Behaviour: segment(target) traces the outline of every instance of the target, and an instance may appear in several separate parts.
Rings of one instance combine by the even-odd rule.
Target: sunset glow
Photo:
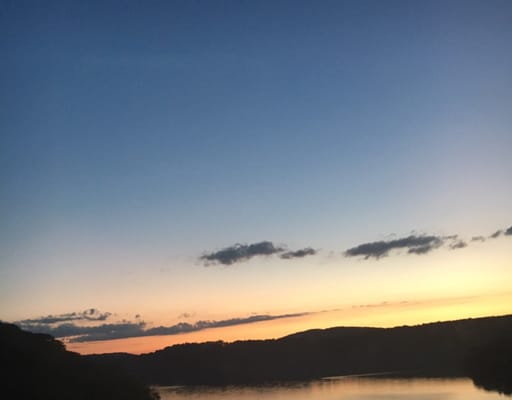
[[[11,1],[1,6],[0,21],[2,62],[0,112],[1,142],[0,319],[33,332],[50,333],[78,353],[151,352],[177,343],[277,338],[304,330],[342,326],[389,327],[512,313],[512,51],[512,2],[490,1],[411,2],[405,1],[284,1],[129,2],[34,4],[29,7]]]

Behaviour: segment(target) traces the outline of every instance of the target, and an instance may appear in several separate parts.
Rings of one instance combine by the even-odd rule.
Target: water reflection
[[[486,392],[475,387],[470,379],[397,379],[358,377],[346,377],[344,378],[332,379],[300,383],[290,383],[275,385],[247,386],[231,386],[219,388],[205,387],[162,387],[158,388],[162,400],[183,399],[214,400],[218,399],[247,400],[265,399],[272,400],[296,400],[309,399],[332,400],[366,400],[370,399],[387,400],[449,400],[485,400],[504,399],[497,393]]]

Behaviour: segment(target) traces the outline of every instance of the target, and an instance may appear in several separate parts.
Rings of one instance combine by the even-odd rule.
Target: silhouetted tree
[[[48,335],[25,332],[13,325],[0,322],[0,359],[2,363],[1,384],[3,393],[14,393],[17,399],[62,400],[67,399],[86,400],[152,400],[158,397],[149,387],[118,369],[110,369],[106,366],[96,364],[78,354],[67,351],[61,342]]]

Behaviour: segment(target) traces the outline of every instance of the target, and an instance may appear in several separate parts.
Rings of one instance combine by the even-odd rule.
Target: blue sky
[[[1,63],[0,68],[1,189],[0,274],[4,318],[16,318],[23,304],[26,316],[42,312],[35,299],[79,283],[80,293],[88,293],[103,276],[115,297],[116,276],[133,276],[144,285],[144,276],[169,270],[168,279],[185,284],[203,279],[204,269],[197,260],[201,254],[238,243],[253,243],[268,240],[295,248],[311,247],[338,253],[361,243],[414,232],[438,234],[485,235],[510,226],[512,123],[512,4],[507,1],[277,1],[31,2],[3,0],[0,4]],[[44,305],[56,307],[47,312],[66,312],[60,298]],[[85,296],[82,308],[96,307]],[[187,304],[188,297],[182,293],[179,304]]]

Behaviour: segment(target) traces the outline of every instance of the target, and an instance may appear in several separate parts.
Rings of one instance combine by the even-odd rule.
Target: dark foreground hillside
[[[138,356],[126,354],[97,355],[88,357],[99,364],[126,368],[148,383],[166,385],[185,384],[219,385],[232,384],[252,384],[275,381],[315,379],[328,376],[385,372],[394,372],[404,375],[445,377],[450,376],[470,376],[481,386],[506,392],[511,382],[511,360],[512,316],[473,319],[391,328],[336,328],[306,331],[275,340],[249,341],[240,341],[232,343],[217,342],[177,345],[152,353]]]
[[[62,343],[48,335],[25,332],[13,325],[0,322],[0,358],[2,366],[1,380],[2,392],[9,395],[14,399],[62,400],[67,399],[82,400],[148,400],[155,399],[155,396],[146,385],[137,382],[123,374],[104,366],[94,363],[75,353],[66,351]]]

